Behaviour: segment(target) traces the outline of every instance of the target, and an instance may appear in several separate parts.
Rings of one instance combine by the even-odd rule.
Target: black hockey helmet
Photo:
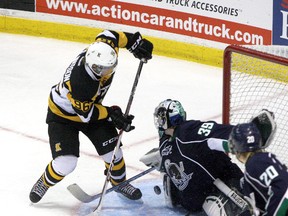
[[[261,135],[258,129],[254,123],[243,123],[235,126],[232,130],[229,139],[229,146],[230,150],[233,154],[247,152],[253,152],[262,149],[263,147]]]

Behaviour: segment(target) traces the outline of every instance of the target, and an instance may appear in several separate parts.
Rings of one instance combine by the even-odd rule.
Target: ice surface
[[[88,44],[68,42],[52,39],[0,33],[0,99],[1,103],[0,110],[1,170],[0,187],[1,215],[57,216],[80,215],[86,215],[92,211],[93,203],[83,204],[74,198],[66,189],[68,185],[76,182],[89,194],[100,193],[104,182],[104,166],[88,139],[81,135],[81,155],[79,159],[77,168],[61,182],[49,190],[43,199],[37,204],[31,204],[29,200],[29,193],[32,186],[40,176],[51,159],[50,150],[48,142],[47,127],[45,123],[48,97],[51,86],[57,83],[70,63]],[[158,145],[157,136],[153,121],[153,111],[160,101],[169,98],[180,100],[188,113],[188,118],[205,120],[210,119],[220,121],[222,94],[222,72],[219,68],[158,56],[154,56],[152,60],[145,64],[137,87],[130,113],[136,116],[133,122],[136,127],[134,131],[124,134],[122,138],[124,155],[127,166],[127,177],[129,178],[148,168],[138,160],[141,156]],[[164,204],[163,193],[156,195],[153,190],[154,185],[162,186],[160,175],[156,170],[132,182],[141,189],[143,194],[142,203],[129,201],[121,199],[114,192],[107,194],[104,201],[102,215],[115,215],[119,216],[134,215],[185,215],[182,211],[168,209]],[[127,50],[120,50],[119,63],[114,81],[104,101],[105,106],[117,104],[125,110],[139,62]]]

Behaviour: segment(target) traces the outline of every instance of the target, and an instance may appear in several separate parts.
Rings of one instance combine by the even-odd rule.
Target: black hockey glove
[[[120,129],[119,130],[123,129],[124,131],[128,132],[134,129],[135,129],[135,127],[131,125],[134,118],[134,116],[132,115],[124,116],[120,107],[116,106],[112,106],[112,107],[107,108],[109,117],[110,117],[116,128]]]
[[[142,37],[140,33],[138,32],[136,32],[131,38],[128,43],[126,47],[135,57],[141,60],[142,59],[148,60],[152,58],[153,44],[149,41],[145,39],[142,39]]]

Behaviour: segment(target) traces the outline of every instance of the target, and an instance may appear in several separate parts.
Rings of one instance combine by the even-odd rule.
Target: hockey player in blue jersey
[[[279,161],[274,154],[263,151],[270,143],[273,138],[275,132],[276,126],[274,119],[270,112],[264,110],[262,114],[253,119],[252,123],[245,123],[235,126],[232,131],[229,140],[229,145],[231,150],[236,156],[239,161],[245,164],[244,180],[243,185],[243,193],[246,198],[254,207],[254,216],[288,216],[288,174],[286,166]]]
[[[220,211],[226,213],[221,215],[240,215],[244,209],[241,209],[233,203],[225,195],[220,193],[216,185],[216,179],[229,186],[240,190],[240,180],[244,175],[238,166],[234,164],[226,153],[228,149],[227,141],[234,126],[230,125],[219,124],[213,121],[186,120],[186,114],[180,102],[176,100],[167,99],[161,102],[156,108],[154,113],[155,125],[159,134],[159,148],[153,149],[139,160],[148,166],[154,166],[164,174],[163,181],[163,185],[166,203],[170,207],[180,206],[189,211],[195,213],[203,210],[210,215],[220,215]],[[215,203],[214,210],[211,207],[211,201]],[[213,213],[208,212],[213,211]]]

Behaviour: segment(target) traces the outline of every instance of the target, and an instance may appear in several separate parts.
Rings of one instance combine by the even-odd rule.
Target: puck
[[[161,190],[159,186],[154,186],[154,191],[157,195],[161,194]]]

